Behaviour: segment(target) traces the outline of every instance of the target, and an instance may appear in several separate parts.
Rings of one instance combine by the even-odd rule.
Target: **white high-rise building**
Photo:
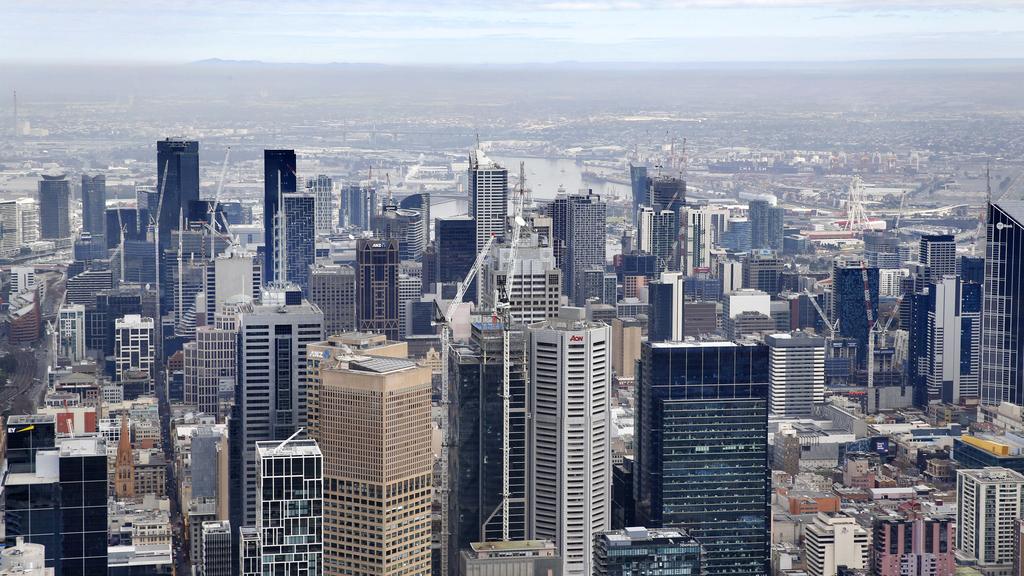
[[[58,312],[59,355],[73,362],[77,362],[85,359],[85,306],[81,304],[74,304],[61,307]]]
[[[115,321],[115,370],[116,378],[119,382],[129,375],[134,375],[145,372],[149,378],[153,377],[155,350],[155,324],[153,319],[139,315],[127,315]]]
[[[727,294],[741,289],[743,285],[742,263],[734,260],[719,261],[718,268],[718,277],[722,279],[723,294]]]
[[[806,568],[809,576],[836,576],[838,566],[845,566],[850,569],[859,570],[868,569],[869,537],[867,530],[860,526],[854,518],[842,516],[819,513],[812,524],[805,529]]]
[[[26,244],[38,241],[40,238],[40,221],[39,206],[35,199],[26,197],[17,199],[20,230],[19,228],[20,243]]]
[[[1024,497],[1024,476],[1014,470],[998,467],[988,467],[979,469],[963,469],[957,471],[957,501],[956,546],[959,555],[982,566],[1012,565],[1014,556],[1014,541],[1016,520],[1021,517]]]
[[[236,296],[244,296],[255,302],[259,301],[263,282],[261,260],[253,253],[237,249],[232,249],[213,260],[206,270],[206,323],[211,324],[216,314],[223,312],[225,302]]]
[[[306,427],[307,401],[307,368],[306,345],[323,340],[323,315],[317,307],[302,299],[301,292],[296,286],[268,288],[261,296],[262,304],[239,304],[237,317],[238,351],[236,398],[232,412],[230,438],[233,453],[242,466],[236,483],[232,490],[232,523],[239,526],[253,526],[256,521],[256,441],[285,440],[300,427]]]
[[[530,234],[522,236],[517,252],[513,282],[509,298],[513,325],[530,324],[556,317],[560,306],[562,275],[558,268],[552,247],[539,247],[537,235]],[[485,310],[494,310],[494,301],[498,287],[505,284],[511,247],[503,245],[494,245],[491,250],[489,262],[483,267],[483,291],[480,296],[481,308]]]
[[[928,364],[926,378],[928,397],[938,399],[948,397],[950,402],[959,403],[961,394],[960,387],[960,372],[962,333],[960,278],[954,275],[938,279],[929,288],[935,292],[928,299],[934,298],[934,309],[928,310],[926,349],[925,357]],[[943,392],[948,387],[949,395]]]
[[[11,269],[11,294],[16,294],[29,291],[35,288],[37,284],[35,272],[35,268],[31,266],[13,266]]]
[[[210,325],[197,328],[194,341],[187,343],[183,346],[184,362],[184,395],[185,403],[195,406],[198,412],[215,416],[219,416],[220,389],[234,389],[236,374],[236,332]]]
[[[410,305],[414,302],[418,302],[422,295],[422,279],[405,274],[400,274],[398,278],[398,294],[399,304],[398,311],[400,332],[403,337],[407,336],[409,332],[409,326],[407,325]]]
[[[491,236],[504,236],[508,209],[508,170],[489,159],[482,150],[475,150],[470,153],[469,164],[469,213],[475,221],[476,228],[475,233],[476,242],[474,254],[478,254]]]
[[[306,187],[308,192],[315,196],[315,212],[314,221],[317,235],[328,235],[335,229],[338,212],[335,202],[334,188],[332,178],[323,174],[307,179]]]
[[[256,447],[257,468],[259,472],[256,478],[257,509],[256,528],[258,534],[263,574],[317,575],[322,573],[323,547],[323,457],[316,441],[308,439],[295,439],[290,441],[257,442]]]
[[[604,324],[585,321],[583,311],[577,308],[563,308],[558,318],[531,325],[529,331],[530,381],[534,391],[529,401],[532,416],[528,434],[532,459],[530,463],[528,489],[528,529],[530,538],[549,539],[556,542],[562,563],[562,573],[568,576],[588,576],[592,574],[593,542],[598,533],[609,529],[611,516],[610,381],[611,328]]]
[[[783,417],[811,417],[813,410],[813,406],[824,402],[825,382],[825,340],[821,337],[798,331],[796,332],[767,335],[764,341],[769,347],[770,412]]]

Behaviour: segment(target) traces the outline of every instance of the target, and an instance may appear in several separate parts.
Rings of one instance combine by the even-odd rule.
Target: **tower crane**
[[[442,519],[441,540],[442,576],[448,575],[450,526],[449,509],[450,483],[449,479],[450,441],[449,407],[450,401],[449,360],[449,352],[451,337],[451,321],[456,311],[461,304],[466,293],[494,242],[493,235],[487,241],[476,258],[474,264],[467,273],[465,278],[458,286],[457,292],[444,313],[435,320],[441,324],[441,418],[442,444],[441,455],[441,497]]]
[[[495,303],[495,314],[502,323],[503,354],[502,411],[502,488],[501,501],[502,523],[502,541],[509,541],[510,460],[510,414],[511,410],[510,377],[511,356],[510,351],[510,333],[513,320],[512,313],[511,294],[514,282],[517,254],[522,228],[525,224],[522,214],[525,195],[525,164],[521,162],[519,184],[518,189],[513,199],[513,220],[509,254],[504,282],[498,288]]]
[[[815,295],[809,291],[805,291],[804,293],[807,297],[823,322],[826,328],[829,332],[829,336],[832,340],[835,338],[838,325],[838,319],[834,322],[829,319],[817,301]]]
[[[210,240],[210,257],[211,263],[215,258],[216,214],[220,196],[224,185],[226,176],[231,147],[228,145],[225,155],[217,188],[212,202],[210,206],[209,213],[210,222],[209,223],[211,235]]]

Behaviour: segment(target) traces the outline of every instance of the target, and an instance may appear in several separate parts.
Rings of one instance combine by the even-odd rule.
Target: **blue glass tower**
[[[703,573],[712,576],[769,575],[770,519],[770,469],[768,463],[767,430],[769,385],[769,351],[762,343],[701,342],[643,343],[637,381],[637,416],[634,492],[638,524],[650,527],[685,527],[705,550]]]
[[[155,211],[159,205],[159,248],[161,253],[170,248],[174,248],[171,236],[172,231],[177,229],[179,224],[179,213],[188,214],[190,202],[199,201],[199,143],[195,141],[168,138],[157,142],[157,179],[158,193],[163,194],[162,202],[157,198],[157,206],[151,207]],[[148,226],[148,222],[143,222],[142,227]]]
[[[441,283],[456,282],[461,282],[474,264],[476,255],[473,251],[475,244],[475,223],[473,219],[467,216],[457,216],[450,218],[437,218],[435,225],[435,240],[438,257],[437,266],[436,281]]]
[[[296,169],[296,156],[294,150],[264,150],[264,200],[263,207],[264,241],[265,251],[263,269],[268,280],[274,279],[276,251],[275,246],[275,229],[279,208],[279,195],[297,192]]]
[[[1024,200],[1001,200],[989,204],[986,246],[981,363],[981,398],[983,403],[996,405],[1002,402],[1009,402],[1020,405],[1024,400],[1024,316],[1024,247]]]
[[[310,266],[315,262],[315,243],[316,239],[315,218],[315,196],[311,194],[294,193],[281,195],[284,205],[283,213],[285,218],[284,241],[286,252],[284,259],[287,276],[286,280],[302,288],[304,293],[308,293]],[[280,266],[281,258],[275,255],[275,262]]]
[[[871,319],[878,319],[879,269],[871,267],[864,268],[859,261],[838,260],[834,263],[832,276],[833,290],[833,317],[839,321],[839,336],[856,339],[857,345],[857,366],[862,367],[866,366],[868,333],[871,323],[868,318],[868,306],[865,300],[865,269],[867,278],[867,292],[870,299]]]

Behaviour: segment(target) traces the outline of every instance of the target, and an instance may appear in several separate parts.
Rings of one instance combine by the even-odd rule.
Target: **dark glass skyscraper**
[[[633,205],[632,217],[635,225],[635,221],[638,209],[642,205],[648,205],[649,185],[646,166],[635,166],[630,163],[630,177],[632,193]]]
[[[310,265],[314,264],[316,236],[315,221],[315,198],[313,194],[292,193],[281,195],[284,204],[283,211],[285,219],[284,242],[286,253],[283,259],[286,271],[286,279],[282,274],[281,278],[302,288],[303,292],[308,294]],[[280,255],[275,255],[274,262],[279,266],[283,263]]]
[[[475,244],[475,223],[473,219],[467,216],[457,216],[449,218],[437,218],[435,225],[435,241],[437,255],[437,268],[436,281],[444,283],[453,282],[461,282],[475,262],[476,255],[473,251]]]
[[[44,173],[38,185],[39,218],[40,234],[41,239],[62,239],[71,237],[69,212],[70,192],[70,186],[65,174]]]
[[[105,218],[106,204],[106,183],[104,174],[89,175],[83,173],[82,178],[81,196],[83,212],[83,230],[90,233],[95,237],[106,234]]]
[[[1024,200],[1001,200],[989,204],[986,244],[985,274],[981,355],[981,390],[982,402],[995,405],[1005,401],[1020,405],[1024,400],[1024,264]]]
[[[834,262],[832,279],[833,289],[833,318],[839,321],[839,335],[857,340],[857,365],[861,367],[866,366],[868,332],[871,325],[868,318],[868,306],[865,300],[865,275],[867,279],[867,290],[870,300],[871,320],[878,319],[879,273],[877,268],[862,266],[862,262],[838,259]]]
[[[275,228],[279,215],[279,194],[297,193],[296,168],[296,156],[294,150],[264,150],[264,196],[263,211],[265,259],[263,269],[268,280],[275,279],[275,259],[277,255]]]
[[[751,225],[751,245],[753,249],[763,249],[782,250],[784,223],[784,208],[772,206],[767,200],[754,200],[749,203],[749,218]]]
[[[356,312],[359,331],[375,332],[385,334],[389,340],[400,340],[398,285],[399,243],[396,239],[373,239],[358,239],[356,254]]]
[[[54,415],[13,415],[7,421],[7,456],[9,468],[4,484],[5,513],[5,544],[12,547],[20,536],[27,542],[45,545],[45,564],[59,575],[88,574],[105,574],[107,570],[107,476],[106,455],[103,440],[95,436],[55,439],[56,424]]]
[[[174,248],[171,236],[173,230],[177,230],[179,226],[179,214],[187,216],[191,202],[199,200],[199,143],[195,141],[168,138],[157,142],[157,192],[163,196],[162,200],[156,197],[157,206],[151,206],[150,210],[154,211],[159,207],[159,242],[160,254],[169,249]],[[149,222],[143,222],[143,230]]]
[[[764,576],[770,574],[770,469],[768,463],[767,429],[769,390],[769,349],[761,343],[701,342],[643,343],[636,386],[637,413],[634,483],[637,523],[649,527],[685,527],[705,550],[703,575]]]
[[[456,347],[450,356],[450,372],[452,380],[450,419],[454,426],[451,441],[450,476],[452,484],[451,505],[452,533],[450,553],[457,557],[460,550],[475,542],[500,540],[502,535],[501,493],[502,489],[502,333],[500,324],[473,323],[470,345]],[[510,479],[509,534],[511,540],[521,540],[526,538],[526,507],[525,502],[527,454],[526,431],[526,383],[522,369],[521,354],[523,350],[522,333],[517,331],[512,334],[513,363],[510,368]]]

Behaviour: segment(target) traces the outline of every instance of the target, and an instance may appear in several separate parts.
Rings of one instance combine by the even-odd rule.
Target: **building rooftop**
[[[321,456],[321,452],[316,442],[311,439],[296,439],[288,441],[262,441],[256,442],[256,449],[258,456],[263,457],[296,456]]]
[[[979,469],[966,469],[958,470],[958,474],[972,478],[979,482],[987,483],[1010,482],[1017,482],[1024,483],[1024,476],[1016,471],[1001,467],[987,467]]]
[[[379,373],[387,373],[410,369],[419,366],[414,362],[406,359],[385,357],[359,357],[349,361],[348,365],[350,370]]]

